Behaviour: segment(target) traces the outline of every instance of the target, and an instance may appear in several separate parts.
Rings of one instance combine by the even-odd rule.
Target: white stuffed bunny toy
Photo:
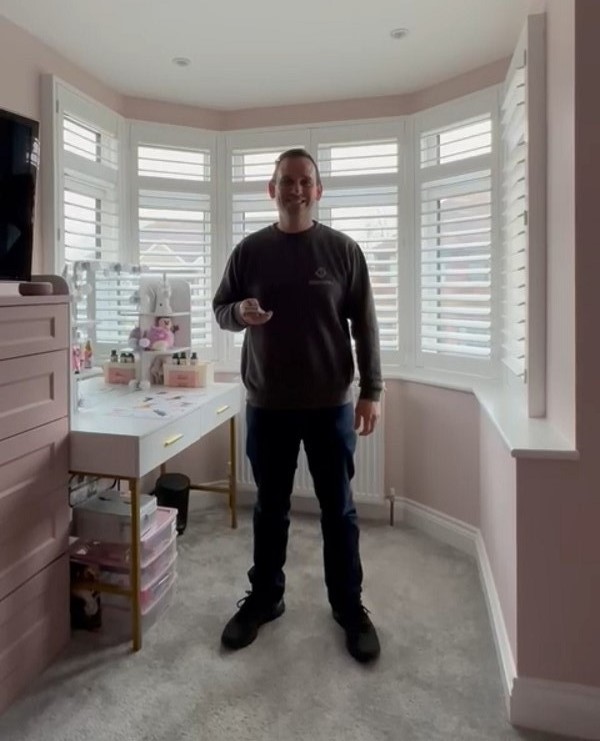
[[[172,313],[171,300],[171,288],[166,275],[163,275],[163,279],[162,284],[158,287],[156,301],[154,311],[156,315],[168,315]]]

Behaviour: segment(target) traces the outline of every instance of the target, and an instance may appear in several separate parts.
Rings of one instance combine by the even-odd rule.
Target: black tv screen
[[[31,277],[35,192],[39,159],[39,123],[0,108],[0,280],[10,280],[29,281]]]

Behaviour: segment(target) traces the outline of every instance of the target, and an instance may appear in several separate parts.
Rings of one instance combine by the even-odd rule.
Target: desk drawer
[[[69,315],[69,304],[57,305],[49,305],[2,307],[0,314],[0,360],[43,353],[61,349],[66,349],[69,345],[68,335]]]
[[[0,599],[23,583],[67,550],[68,542],[69,513],[67,483],[68,455],[68,419],[64,418],[58,421],[0,442],[0,560]]]
[[[6,438],[66,416],[68,412],[68,377],[67,350],[62,350],[33,357],[19,358],[0,361],[0,439]]]
[[[226,392],[221,394],[216,398],[207,403],[203,408],[202,425],[202,435],[207,434],[225,421],[236,415],[240,411],[241,405],[241,388],[237,385],[232,387]]]
[[[204,410],[200,408],[193,412],[165,426],[159,430],[141,439],[139,452],[140,466],[139,474],[141,477],[187,448],[202,436],[202,418]]]
[[[0,714],[32,682],[66,645],[69,639],[69,573],[68,556],[65,554],[0,602]]]

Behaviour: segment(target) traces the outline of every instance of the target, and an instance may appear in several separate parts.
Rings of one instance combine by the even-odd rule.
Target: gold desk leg
[[[231,517],[231,528],[237,528],[237,480],[236,457],[236,430],[235,415],[230,420],[230,455],[229,478],[229,502]]]
[[[140,553],[140,479],[129,479],[129,486],[131,505],[131,558],[130,573],[132,625],[133,652],[139,651],[142,646],[141,613],[140,588],[141,584]]]

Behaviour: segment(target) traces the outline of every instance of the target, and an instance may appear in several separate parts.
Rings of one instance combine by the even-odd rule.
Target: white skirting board
[[[600,741],[600,688],[590,687],[517,676],[515,663],[499,599],[481,532],[475,528],[410,500],[398,500],[397,505],[404,515],[398,518],[437,539],[476,556],[498,658],[509,719],[515,725],[592,741]]]

